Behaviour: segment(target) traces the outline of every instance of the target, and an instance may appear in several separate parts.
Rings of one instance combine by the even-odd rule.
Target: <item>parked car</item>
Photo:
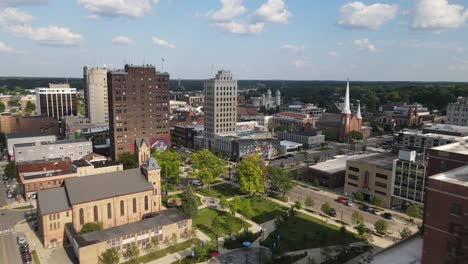
[[[353,204],[350,200],[346,200],[345,203],[345,205],[350,206],[354,205]]]
[[[375,215],[381,215],[381,212],[378,210],[374,208],[372,208],[368,211],[371,213]]]
[[[5,182],[5,187],[8,188],[10,187],[10,184],[7,182]]]
[[[32,258],[30,253],[22,255],[22,260],[24,264],[28,264],[32,263]]]
[[[392,219],[392,214],[390,213],[383,213],[382,216],[387,219]]]
[[[336,201],[339,203],[344,203],[345,202],[345,198],[343,197],[338,197]]]
[[[9,198],[13,198],[13,193],[10,191],[8,191],[7,196]]]
[[[330,216],[335,217],[336,217],[337,214],[335,209],[333,208],[332,208],[329,213]]]
[[[22,245],[26,243],[26,238],[24,234],[19,234],[17,237],[17,243],[20,245]]]
[[[22,254],[27,253],[29,253],[29,246],[26,242],[25,244],[20,245],[20,251]]]
[[[364,205],[359,208],[363,211],[369,211],[370,210],[370,206],[366,205]]]

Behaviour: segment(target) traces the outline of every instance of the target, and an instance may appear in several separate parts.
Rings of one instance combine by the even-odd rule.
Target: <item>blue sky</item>
[[[150,63],[161,69],[161,58],[165,59],[164,70],[169,72],[172,79],[211,78],[215,69],[231,69],[237,79],[259,79],[352,80],[468,81],[468,1],[458,0],[385,0],[380,1],[306,0],[68,0],[0,0],[0,76],[54,76],[80,77],[84,65],[107,65],[111,68],[122,68],[125,63],[139,64]]]

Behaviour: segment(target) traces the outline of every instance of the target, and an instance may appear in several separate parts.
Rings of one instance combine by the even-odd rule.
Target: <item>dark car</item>
[[[392,219],[392,214],[390,213],[383,213],[382,216],[383,217],[387,219]]]
[[[22,257],[23,263],[27,264],[25,263],[32,263],[32,258],[30,253],[26,253],[28,254],[22,254]]]
[[[333,208],[332,208],[329,213],[330,216],[335,217],[336,217],[337,214],[335,209]]]
[[[24,245],[20,245],[20,250],[21,254],[23,254],[27,252],[28,254],[29,252],[29,248],[28,244],[22,244]]]
[[[359,208],[363,211],[369,211],[370,210],[370,206],[366,205],[364,205]]]

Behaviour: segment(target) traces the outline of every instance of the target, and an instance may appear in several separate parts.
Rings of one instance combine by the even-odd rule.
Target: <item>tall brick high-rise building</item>
[[[110,138],[111,156],[116,160],[119,154],[126,152],[135,153],[136,139],[146,139],[152,148],[166,149],[170,144],[169,123],[169,74],[156,72],[155,67],[150,65],[139,66],[125,65],[124,70],[109,71],[107,75],[108,85],[109,115]]]

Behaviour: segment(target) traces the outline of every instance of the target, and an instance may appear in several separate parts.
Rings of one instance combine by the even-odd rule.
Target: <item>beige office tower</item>
[[[205,109],[205,147],[209,149],[225,149],[222,145],[226,144],[225,140],[217,140],[217,138],[230,135],[236,133],[237,111],[237,91],[238,85],[237,80],[233,80],[232,75],[230,71],[221,70],[216,74],[215,78],[205,81],[204,85]]]
[[[83,70],[84,82],[85,107],[86,115],[90,120],[92,124],[109,124],[108,103],[108,92],[107,75],[107,71],[106,67],[91,67],[85,66]]]

